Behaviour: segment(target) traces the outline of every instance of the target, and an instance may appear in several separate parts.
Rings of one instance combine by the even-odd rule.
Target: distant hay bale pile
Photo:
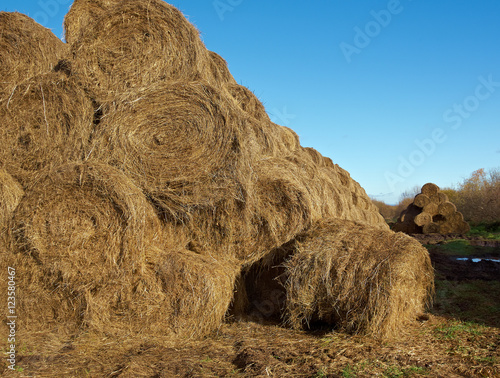
[[[53,62],[31,71],[20,70],[9,95],[0,100],[0,141],[4,147],[0,152],[0,220],[4,235],[1,268],[9,264],[19,268],[20,327],[27,335],[50,331],[53,337],[90,331],[107,334],[161,334],[178,340],[206,335],[220,326],[232,301],[246,307],[245,289],[235,294],[235,288],[247,286],[252,297],[268,295],[252,271],[264,270],[286,250],[286,282],[280,288],[286,292],[286,304],[281,314],[289,324],[299,327],[315,317],[349,331],[388,335],[422,310],[432,280],[426,250],[389,230],[387,225],[360,185],[347,172],[314,149],[302,147],[295,131],[271,122],[261,102],[251,91],[235,82],[223,58],[205,48],[195,27],[175,8],[161,1],[76,0],[65,20],[67,46],[57,42]],[[40,59],[38,55],[27,56],[28,67]],[[0,52],[19,60],[11,49]],[[268,282],[275,282],[276,275],[270,275]]]
[[[438,186],[431,183],[426,183],[422,188],[420,194],[416,195],[413,202],[401,214],[393,228],[395,231],[399,231],[411,234],[431,234],[435,233],[442,234],[458,234],[467,233],[470,229],[468,223],[464,221],[463,215],[457,211],[455,205],[449,201],[445,193],[440,192]]]
[[[67,50],[66,45],[49,30],[36,23],[33,19],[19,13],[0,12],[0,98],[9,97],[11,93],[21,82],[30,77],[39,74],[49,71],[55,67],[60,59],[64,56]]]

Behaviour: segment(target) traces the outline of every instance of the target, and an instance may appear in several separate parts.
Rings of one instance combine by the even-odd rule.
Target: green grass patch
[[[485,239],[500,240],[500,222],[495,222],[491,223],[482,223],[471,225],[471,229],[469,235],[475,236],[479,236]]]
[[[451,340],[464,337],[465,333],[469,336],[478,336],[482,335],[486,327],[480,324],[472,322],[464,322],[455,320],[445,325],[439,326],[435,328],[435,334],[436,338],[441,339],[451,339]]]
[[[466,240],[460,239],[449,241],[442,244],[434,246],[439,248],[440,252],[444,253],[448,255],[464,256],[468,256],[473,255],[477,253],[476,247],[470,245],[470,243]]]
[[[356,377],[357,369],[356,369],[350,365],[347,365],[342,371],[341,373],[343,378],[352,378]]]
[[[500,312],[500,281],[484,281],[480,280],[458,281],[436,280],[436,293],[434,303],[433,312],[439,315],[446,315],[466,321],[472,321],[489,325],[491,326],[500,327],[500,320],[498,316]]]

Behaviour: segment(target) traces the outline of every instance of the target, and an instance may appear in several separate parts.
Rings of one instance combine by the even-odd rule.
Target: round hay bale
[[[433,217],[431,214],[423,212],[422,212],[415,216],[414,221],[417,226],[423,226],[433,221]]]
[[[9,97],[14,88],[21,82],[35,75],[51,71],[57,65],[58,61],[66,52],[66,45],[48,29],[43,27],[27,16],[19,13],[0,12],[0,98]]]
[[[331,167],[325,166],[315,170],[311,170],[310,176],[305,176],[304,179],[309,189],[314,192],[313,203],[320,206],[320,217],[314,219],[318,220],[321,218],[335,218],[351,220],[367,224],[384,229],[388,230],[389,226],[385,221],[378,210],[359,183],[352,179],[347,171],[335,164]]]
[[[464,234],[469,232],[470,230],[470,225],[465,221],[461,221],[463,222],[457,222],[457,226],[455,228],[457,233],[459,233]]]
[[[139,277],[143,274],[149,264],[158,263],[154,246],[168,246],[163,237],[161,225],[153,209],[140,190],[119,170],[100,163],[74,163],[60,166],[54,170],[42,172],[26,192],[14,214],[9,239],[16,258],[16,266],[23,269],[19,286],[23,291],[20,311],[40,319],[27,319],[26,323],[34,322],[33,326],[45,327],[50,323],[67,322],[77,327],[85,324],[99,328],[110,316],[116,303],[95,301],[101,291],[119,297],[115,290],[132,293]],[[33,311],[41,307],[46,307],[41,314]],[[114,287],[114,282],[119,283],[120,288]]]
[[[389,337],[395,335],[422,312],[433,291],[434,275],[428,252],[418,241],[401,233],[378,229],[350,221],[334,220],[322,220],[298,237],[291,251],[290,258],[284,263],[286,282],[285,286],[287,294],[286,313],[288,322],[296,328],[306,327],[312,322],[319,320],[348,332],[369,334],[380,337]]]
[[[456,228],[454,222],[448,221],[440,223],[439,226],[439,233],[442,234],[451,234],[456,232],[455,230]]]
[[[193,25],[189,23],[179,10],[161,0],[129,0],[119,2],[86,28],[71,48],[73,59],[71,63],[72,71],[93,94],[98,101],[113,100],[116,95],[134,88],[144,87],[160,81],[173,81],[177,80],[192,81],[200,78],[207,62],[207,51],[200,38],[199,33]]]
[[[325,166],[329,168],[334,168],[334,164],[331,158],[327,157],[323,157],[324,161],[324,166]]]
[[[64,19],[64,23],[65,39],[68,44],[74,44],[79,38],[90,26],[94,22],[102,16],[113,6],[121,2],[123,0],[74,0],[69,10]]]
[[[8,229],[8,224],[24,193],[24,191],[20,183],[9,174],[4,169],[0,168],[0,249],[1,253],[7,253],[7,242],[6,237]]]
[[[120,171],[105,164],[88,162],[63,165],[53,170],[41,172],[31,186],[26,189],[26,194],[15,212],[13,231],[15,238],[15,245],[24,253],[28,253],[41,264],[61,273],[66,278],[74,284],[92,284],[95,280],[95,276],[104,277],[107,270],[117,267],[131,271],[139,271],[143,269],[147,259],[147,244],[159,241],[162,233],[160,223],[153,208],[147,201],[142,192]]]
[[[439,190],[439,187],[435,184],[432,183],[428,183],[421,187],[421,193],[430,197],[433,195],[434,195],[438,194]]]
[[[300,143],[298,135],[291,129],[285,126],[281,126],[273,123],[273,125],[274,125],[278,128],[280,137],[280,141],[283,146],[286,147],[287,151],[292,152],[297,151],[300,147]]]
[[[0,132],[0,143],[3,147],[0,151],[0,163],[17,179],[25,186],[29,183],[31,175],[44,167],[55,166],[70,161],[78,161],[85,158],[88,153],[88,144],[93,132],[93,123],[94,111],[91,100],[87,98],[83,90],[71,80],[58,73],[49,73],[36,76],[18,85],[9,98],[0,102],[0,121],[2,125]]]
[[[433,215],[437,214],[438,208],[438,204],[431,201],[431,202],[426,205],[422,210],[422,211],[427,213]]]
[[[211,85],[215,86],[219,86],[236,85],[237,83],[230,72],[228,68],[227,63],[221,56],[216,53],[212,51],[208,51],[208,63],[205,78]]]
[[[218,261],[210,257],[185,250],[181,250],[166,254],[164,260],[157,266],[157,273],[164,295],[164,300],[161,304],[161,311],[154,316],[158,319],[153,323],[157,331],[163,332],[170,331],[178,338],[182,340],[191,338],[204,336],[221,326],[232,299],[237,275],[242,267],[237,262],[229,260],[223,261]]]
[[[423,208],[431,202],[429,197],[427,195],[423,194],[418,194],[414,199],[413,204],[418,207]]]
[[[451,222],[455,222],[455,223],[464,221],[464,219],[463,214],[457,211],[447,216],[447,219],[451,221]]]
[[[244,153],[240,144],[238,110],[233,111],[230,103],[215,89],[203,82],[181,83],[160,83],[122,97],[110,106],[110,110],[101,122],[103,135],[97,139],[94,151],[97,158],[120,168],[139,186],[165,215],[176,219],[181,218],[190,212],[193,207],[211,206],[222,200],[231,199],[239,199],[245,190],[243,181],[249,176],[244,171]]]
[[[323,157],[318,151],[314,149],[309,147],[304,147],[303,150],[308,153],[313,161],[317,166],[321,167],[325,165],[325,161]]]
[[[284,149],[283,144],[280,138],[279,132],[274,125],[269,122],[260,122],[246,113],[239,109],[240,117],[242,121],[240,125],[242,126],[240,130],[243,138],[242,144],[251,157],[251,160],[260,160],[266,157],[281,156]]]
[[[414,221],[415,217],[422,212],[422,209],[418,207],[411,203],[406,209],[402,211],[396,223],[392,228],[395,232],[403,232],[407,234],[418,234],[422,233],[422,227],[418,226]]]
[[[429,234],[440,233],[440,226],[438,223],[432,222],[430,223],[428,223],[423,226],[422,231],[425,234]]]
[[[430,198],[431,203],[437,204],[438,205],[447,201],[448,199],[447,195],[443,193],[439,192],[439,193],[431,195],[429,198]]]
[[[456,207],[453,203],[449,202],[443,202],[438,205],[438,211],[437,209],[438,214],[445,216],[445,217],[454,214],[456,211]]]
[[[444,203],[449,201],[449,199],[447,195],[445,193],[439,192],[438,195],[439,199],[439,203]]]
[[[260,122],[270,122],[270,119],[261,101],[256,97],[254,93],[244,86],[237,84],[229,84],[225,87],[229,93],[233,98],[240,108],[248,114],[253,117]]]

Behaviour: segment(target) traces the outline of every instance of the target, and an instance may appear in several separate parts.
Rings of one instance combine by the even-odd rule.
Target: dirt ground
[[[448,251],[443,254],[439,244],[428,246],[436,272],[436,301],[428,314],[421,316],[396,339],[384,341],[362,336],[354,336],[328,329],[316,329],[309,331],[293,331],[263,317],[245,320],[230,319],[212,336],[200,341],[187,341],[182,345],[173,345],[160,336],[153,338],[131,338],[127,336],[112,339],[104,335],[87,334],[57,342],[48,334],[31,335],[21,342],[18,357],[18,372],[12,372],[3,367],[3,376],[63,377],[267,377],[500,377],[500,299],[500,263],[487,264],[459,261]],[[500,258],[500,248],[477,246],[479,255]],[[481,300],[479,305],[474,300]]]

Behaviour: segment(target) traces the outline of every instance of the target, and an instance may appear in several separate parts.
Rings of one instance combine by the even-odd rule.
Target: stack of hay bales
[[[0,143],[9,147],[1,151],[2,184],[13,194],[0,191],[2,226],[6,231],[4,264],[19,267],[19,312],[26,316],[19,320],[27,333],[48,330],[62,334],[86,329],[107,333],[159,333],[181,338],[203,336],[220,325],[232,300],[236,283],[246,281],[248,270],[263,267],[278,256],[280,247],[309,235],[316,241],[325,237],[313,231],[327,219],[337,222],[331,230],[339,244],[354,235],[334,231],[357,224],[356,232],[368,238],[378,231],[385,253],[376,253],[364,243],[356,244],[356,268],[371,260],[366,269],[382,294],[365,288],[363,275],[355,288],[367,299],[342,318],[322,314],[341,311],[345,306],[328,293],[314,310],[319,317],[347,329],[388,335],[390,327],[381,326],[398,314],[410,319],[423,303],[421,288],[411,293],[407,291],[405,300],[387,288],[387,282],[421,279],[430,286],[427,250],[410,246],[420,267],[412,273],[396,256],[388,269],[383,268],[395,236],[359,184],[347,172],[312,148],[302,148],[294,131],[271,122],[261,102],[247,88],[237,85],[222,57],[206,49],[195,29],[177,9],[160,0],[77,0],[65,19],[67,45],[56,51],[63,57],[57,65],[26,73],[24,82],[14,78],[17,88],[0,101]],[[308,293],[309,260],[300,260],[301,248],[296,248],[286,256],[290,285],[284,287],[289,296],[287,313],[293,325],[301,325],[301,298]],[[327,262],[323,275],[333,274],[344,250],[336,247],[326,254],[319,248],[311,251]],[[330,284],[342,285],[342,279],[317,283],[322,294]],[[380,306],[392,307],[381,315]],[[38,43],[51,45],[50,38]],[[406,240],[397,251],[407,248]],[[304,312],[305,321],[313,315]]]
[[[445,193],[440,192],[439,187],[432,183],[427,183],[422,187],[421,192],[415,196],[414,200],[401,214],[393,228],[395,231],[399,231],[411,234],[432,234],[436,233],[441,234],[455,234],[467,233],[470,229],[469,225],[464,219],[462,214],[458,212],[454,204],[449,201]]]

